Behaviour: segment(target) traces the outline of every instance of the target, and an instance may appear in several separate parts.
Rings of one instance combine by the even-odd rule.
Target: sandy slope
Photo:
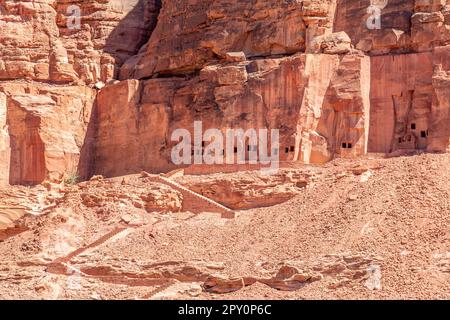
[[[138,176],[95,181],[71,187],[14,188],[2,191],[1,202],[24,204],[24,200],[14,199],[14,194],[24,194],[29,206],[33,205],[40,214],[24,218],[21,223],[29,229],[0,243],[0,298],[77,298],[96,299],[127,298],[159,299],[163,298],[214,299],[268,298],[279,299],[391,298],[450,299],[450,155],[423,154],[387,159],[371,156],[355,160],[338,159],[322,167],[307,167],[295,170],[305,172],[311,177],[307,188],[302,189],[298,196],[279,205],[236,212],[236,219],[225,219],[214,213],[169,212],[165,213],[148,212],[135,203],[137,194],[148,187],[148,182]],[[98,205],[86,203],[83,193],[96,194],[100,199]],[[60,259],[78,249],[77,253],[64,260]]]

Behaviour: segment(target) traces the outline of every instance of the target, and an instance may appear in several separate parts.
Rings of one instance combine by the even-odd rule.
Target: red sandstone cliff
[[[244,299],[448,299],[450,295],[450,154],[431,154],[450,151],[450,0],[202,0],[0,0],[0,284],[0,299]],[[265,128],[281,130],[279,153],[285,167],[269,176],[249,165],[197,165],[181,169],[170,161],[172,131],[181,128],[191,131],[196,120],[202,120],[204,128]],[[388,4],[381,9],[380,29],[367,28],[369,4]]]
[[[338,156],[357,156],[369,152],[390,153],[405,150],[447,151],[450,134],[450,0],[391,0],[381,11],[381,30],[367,29],[369,0],[254,1],[220,0],[212,1],[158,0],[65,1],[61,0],[15,1],[1,0],[0,8],[0,183],[33,184],[48,179],[58,180],[78,172],[82,177],[94,174],[113,176],[145,170],[155,172],[170,170],[171,132],[179,127],[193,130],[194,120],[203,120],[204,129],[235,127],[246,129],[263,127],[280,129],[280,159],[304,163],[322,163]],[[68,6],[79,5],[81,16],[80,29],[67,28]]]

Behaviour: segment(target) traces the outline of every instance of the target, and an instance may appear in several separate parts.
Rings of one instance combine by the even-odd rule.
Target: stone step
[[[64,257],[56,259],[54,262],[63,263],[67,263],[71,261],[72,259],[90,249],[93,249],[102,245],[113,237],[124,231],[128,229],[127,227],[117,227],[100,238],[88,245],[77,249]]]
[[[234,211],[221,204],[220,204],[215,201],[193,191],[168,178],[164,176],[159,176],[154,178],[154,181],[162,183],[169,186],[176,190],[182,192],[185,197],[188,196],[195,199],[203,201],[209,204],[209,205],[218,209],[218,212],[223,214],[224,218],[234,218]]]
[[[189,189],[169,179],[163,178],[165,181],[173,186],[183,190],[191,194],[196,197],[200,198],[220,208],[225,210],[232,211],[232,210],[220,204],[215,201],[208,198]]]

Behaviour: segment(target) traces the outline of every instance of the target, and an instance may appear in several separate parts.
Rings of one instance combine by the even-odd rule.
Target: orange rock
[[[371,57],[371,63],[372,67],[370,132],[369,143],[369,151],[390,153],[400,149],[439,151],[444,152],[448,146],[449,134],[449,121],[448,86],[448,76],[446,70],[450,70],[448,59],[450,52],[449,47],[437,48],[432,52],[393,56]]]
[[[305,163],[324,163],[336,157],[356,157],[370,151],[387,153],[408,150],[446,151],[449,147],[449,76],[450,4],[448,0],[424,1],[391,0],[381,10],[381,30],[369,30],[366,25],[368,3],[355,0],[342,1],[324,0],[276,2],[258,1],[251,3],[227,0],[209,1],[133,1],[108,0],[97,2],[76,0],[71,2],[44,0],[38,3],[24,1],[4,2],[0,19],[0,79],[8,80],[0,85],[0,183],[38,183],[46,179],[57,180],[76,173],[85,179],[94,174],[112,176],[147,171],[155,174],[179,168],[171,162],[171,150],[177,142],[171,141],[171,133],[179,127],[193,132],[193,121],[202,120],[204,128],[280,129],[280,161]],[[68,5],[78,5],[82,16],[80,28],[69,29]],[[48,83],[24,83],[14,80],[35,80]]]
[[[55,87],[39,84],[28,85],[24,84],[2,83],[0,87],[0,91],[6,98],[7,115],[6,119],[8,126],[10,145],[10,160],[5,162],[4,166],[10,166],[9,176],[2,171],[3,179],[8,180],[12,184],[37,184],[47,179],[54,180],[61,180],[66,174],[77,173],[82,148],[84,143],[94,97],[94,91],[88,88],[72,86],[68,87]],[[3,156],[7,155],[9,151],[3,147]]]
[[[25,1],[8,2],[2,5],[2,14],[0,18],[0,41],[3,45],[0,49],[0,79],[13,79],[24,78],[43,81],[51,81],[69,83],[76,80],[92,83],[109,80],[114,77],[115,71],[125,60],[137,53],[142,42],[148,39],[149,33],[154,27],[159,9],[158,1],[147,1],[131,0],[127,1],[111,0],[97,2],[78,0],[69,2],[63,1],[42,0],[38,3]],[[81,17],[80,28],[70,28],[68,23],[74,13],[69,10],[69,6],[78,6]]]

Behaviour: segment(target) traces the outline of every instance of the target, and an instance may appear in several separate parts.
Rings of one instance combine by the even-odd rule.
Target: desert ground
[[[162,183],[153,182],[155,176],[144,173],[109,179],[97,176],[88,181],[75,184],[58,184],[46,183],[33,187],[8,187],[1,190],[1,208],[23,208],[23,216],[12,223],[15,227],[4,230],[0,247],[0,298],[5,299],[450,299],[450,154],[418,154],[389,158],[374,154],[356,159],[338,159],[322,166],[307,166],[280,170],[275,176],[263,176],[259,171],[197,176],[174,175],[170,179],[193,191],[200,181],[204,185],[213,184],[217,190],[208,187],[204,194],[213,201],[246,209],[231,209],[235,217],[217,212],[184,211],[180,203],[188,196]],[[0,209],[3,221],[7,215],[6,209]]]

